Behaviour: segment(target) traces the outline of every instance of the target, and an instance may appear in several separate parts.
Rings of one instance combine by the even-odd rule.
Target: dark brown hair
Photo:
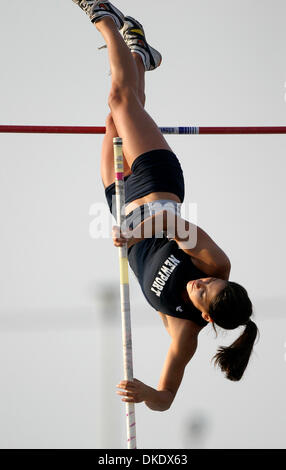
[[[235,381],[240,380],[248,364],[253,347],[258,331],[256,324],[250,318],[253,312],[252,304],[248,296],[246,289],[240,285],[234,282],[228,281],[226,286],[215,298],[211,303],[209,307],[209,315],[215,324],[225,329],[231,330],[243,325],[245,329],[234,343],[227,347],[223,346],[219,347],[217,354],[214,356],[215,364],[219,366],[228,379]]]

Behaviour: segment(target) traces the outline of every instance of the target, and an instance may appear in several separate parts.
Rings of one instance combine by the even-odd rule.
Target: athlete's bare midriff
[[[149,202],[152,202],[161,199],[166,199],[173,200],[179,203],[181,203],[181,201],[179,197],[173,193],[165,192],[153,192],[141,198],[135,200],[130,203],[126,206],[126,215],[138,207]]]

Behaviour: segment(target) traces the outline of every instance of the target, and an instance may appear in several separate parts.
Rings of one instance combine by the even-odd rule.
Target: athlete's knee
[[[109,94],[108,103],[111,110],[116,107],[121,106],[127,106],[134,97],[134,93],[132,89],[130,87],[114,84],[113,85]]]

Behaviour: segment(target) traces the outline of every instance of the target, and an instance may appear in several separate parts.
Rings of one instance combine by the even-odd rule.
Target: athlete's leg
[[[113,138],[118,136],[118,134],[112,118],[112,114],[109,114],[106,119],[106,133],[103,140],[101,154],[101,177],[105,188],[111,184],[115,181],[114,166],[114,161]],[[127,162],[124,160],[124,176],[127,176],[131,171]]]
[[[112,77],[112,86],[109,98],[109,104],[116,129],[118,133],[123,139],[123,147],[125,156],[130,168],[134,160],[140,155],[151,150],[158,149],[164,149],[171,150],[169,146],[156,124],[144,109],[138,95],[138,84],[142,83],[145,71],[142,60],[136,59],[138,66],[136,67],[135,62],[129,49],[120,34],[114,22],[111,18],[106,17],[96,23],[96,26],[103,36],[106,42],[108,48],[110,65]]]
[[[115,181],[114,166],[114,161],[113,138],[119,136],[119,134],[114,123],[111,112],[107,117],[106,122],[106,133],[103,140],[101,156],[101,176],[105,188]],[[142,60],[140,56],[136,53],[132,53],[138,72],[137,91],[136,89],[137,96],[143,108],[145,104],[145,69],[142,73]],[[131,174],[131,170],[128,163],[124,157],[124,176]]]

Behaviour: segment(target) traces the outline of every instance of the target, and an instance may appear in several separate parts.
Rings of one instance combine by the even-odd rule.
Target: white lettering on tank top
[[[151,288],[151,291],[155,293],[157,297],[160,297],[163,290],[170,276],[175,269],[181,262],[181,261],[177,259],[174,255],[170,255],[165,261],[158,272],[154,281]]]

